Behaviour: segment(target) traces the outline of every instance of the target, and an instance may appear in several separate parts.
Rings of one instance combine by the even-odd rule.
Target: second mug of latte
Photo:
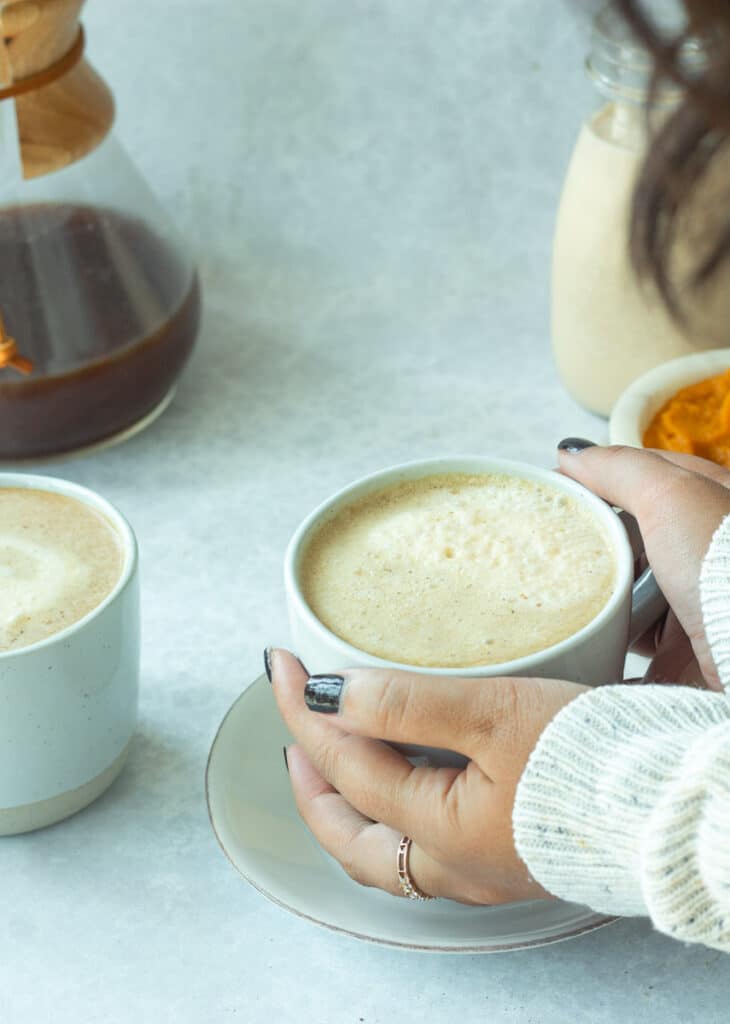
[[[86,807],[110,786],[125,765],[136,721],[140,654],[139,595],[136,540],[129,524],[109,502],[90,490],[57,478],[0,472],[0,780],[0,837],[25,832],[55,823]]]
[[[378,472],[343,489],[312,512],[292,537],[285,559],[285,584],[294,651],[313,675],[356,666],[405,669],[425,674],[482,678],[501,675],[561,678],[591,686],[621,680],[628,644],[655,621],[667,606],[649,572],[634,582],[634,552],[621,519],[612,508],[570,478],[527,464],[476,456],[412,462]],[[427,754],[434,763],[455,763],[453,755],[409,746],[408,754]]]

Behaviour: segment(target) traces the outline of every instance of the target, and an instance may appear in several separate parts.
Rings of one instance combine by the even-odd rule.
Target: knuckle
[[[488,680],[489,685],[481,686],[475,700],[473,712],[466,726],[471,740],[478,745],[487,740],[491,740],[512,729],[519,716],[523,698],[523,690],[517,679],[510,677],[502,677]]]
[[[469,795],[469,768],[459,771],[448,768],[439,768],[433,777],[434,769],[413,769],[430,775],[423,774],[424,793],[421,799],[416,785],[414,806],[423,807],[428,817],[428,832],[423,841],[424,849],[435,861],[445,864],[456,864],[471,855],[475,828],[474,804]]]
[[[484,777],[479,768],[472,762],[467,768],[459,773],[444,790],[442,843],[444,855],[466,862],[482,858],[484,854],[483,818],[486,814],[486,808],[480,799],[475,802],[475,788],[473,775],[478,774],[480,783],[484,785]]]
[[[588,449],[586,453],[591,457],[595,457],[596,453],[600,453],[601,465],[610,472],[619,473],[633,465],[635,458],[636,460],[637,450],[629,446],[621,444],[617,444],[595,449]],[[646,458],[646,453],[641,453],[638,458]]]
[[[634,452],[628,446],[621,444],[613,444],[605,447],[603,450],[607,459],[618,458],[622,458],[628,453]]]
[[[618,465],[613,468],[613,472],[622,474],[626,472],[646,473],[660,466],[668,465],[661,457],[645,449],[638,449],[634,447],[622,444],[616,444],[600,449],[606,466],[611,466],[618,461]]]
[[[344,857],[341,861],[341,866],[349,877],[358,884],[362,886],[368,886],[362,867],[354,860],[348,857]]]
[[[522,702],[523,687],[516,678],[507,676],[502,678],[501,683],[497,690],[498,703],[497,718],[497,723],[511,722],[518,716]]]
[[[644,524],[651,528],[665,519],[669,509],[672,515],[676,515],[678,510],[691,509],[701,493],[709,497],[709,492],[720,485],[712,481],[703,479],[691,471],[666,462],[666,469],[656,475],[652,486],[648,488],[643,499],[644,517]]]
[[[698,483],[704,483],[696,474],[684,468],[665,461],[661,468],[665,471],[658,475],[654,490],[659,495],[667,496],[686,492]]]
[[[388,673],[384,677],[376,699],[376,703],[373,712],[374,723],[379,735],[385,737],[403,735],[404,724],[408,721],[410,712],[413,707],[414,689],[414,682],[394,673]]]
[[[339,772],[339,768],[344,752],[344,748],[349,740],[349,734],[342,732],[334,732],[328,743],[322,746],[317,753],[316,760],[317,768],[326,780],[336,787],[336,782]]]
[[[368,826],[364,822],[360,827],[353,831],[348,838],[343,849],[338,853],[338,858],[343,869],[352,880],[363,886],[367,886],[371,884],[368,880],[366,872],[359,853],[360,842],[363,830]]]
[[[443,826],[436,838],[437,846],[436,859],[453,861],[457,853],[460,859],[469,844],[470,816],[465,807],[465,795],[464,791],[465,773],[461,773],[452,780],[444,785],[442,800],[443,814]]]

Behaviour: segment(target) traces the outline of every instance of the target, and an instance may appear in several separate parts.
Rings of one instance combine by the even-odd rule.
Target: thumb
[[[580,483],[611,504],[624,509],[636,517],[641,525],[642,516],[666,496],[668,490],[683,481],[694,477],[693,473],[651,451],[625,446],[600,447],[595,445],[578,447],[587,443],[574,439],[567,439],[559,444],[559,467],[561,472]]]
[[[559,446],[561,471],[609,502],[624,509],[637,519],[646,547],[646,552],[660,586],[688,632],[693,635],[685,620],[688,607],[693,606],[695,616],[699,606],[696,592],[701,561],[708,548],[715,529],[730,512],[730,494],[728,488],[717,480],[664,458],[657,452],[623,446],[578,448],[577,444],[588,444],[569,438],[560,446],[571,445],[568,449]],[[687,602],[687,586],[692,594],[692,602]]]
[[[337,714],[337,725],[348,732],[396,743],[408,743],[454,750],[476,761],[484,758],[485,738],[495,738],[516,714],[520,691],[514,679],[507,677],[481,679],[424,675],[396,670],[350,669],[338,675],[311,676],[305,687],[305,700],[310,710]]]

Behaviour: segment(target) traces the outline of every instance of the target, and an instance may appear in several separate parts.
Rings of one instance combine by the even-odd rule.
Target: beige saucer
[[[372,942],[424,951],[473,953],[517,950],[578,936],[615,920],[595,913],[584,907],[562,902],[532,901],[497,907],[472,908],[449,901],[415,903],[355,884],[321,849],[297,815],[281,750],[291,740],[279,717],[267,678],[262,675],[237,699],[222,722],[211,749],[206,774],[206,792],[211,823],[224,853],[247,881],[279,906],[321,925]]]

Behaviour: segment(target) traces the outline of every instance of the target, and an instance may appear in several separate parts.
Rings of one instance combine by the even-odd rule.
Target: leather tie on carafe
[[[1,310],[0,312],[0,372],[5,369],[12,368],[22,374],[31,374],[33,367],[32,361],[22,356],[18,350],[17,341],[6,332]]]
[[[85,43],[83,28],[80,24],[74,44],[59,60],[38,72],[16,80],[7,86],[0,86],[0,101],[18,96],[39,89],[52,83],[62,77],[80,61],[83,55]]]

